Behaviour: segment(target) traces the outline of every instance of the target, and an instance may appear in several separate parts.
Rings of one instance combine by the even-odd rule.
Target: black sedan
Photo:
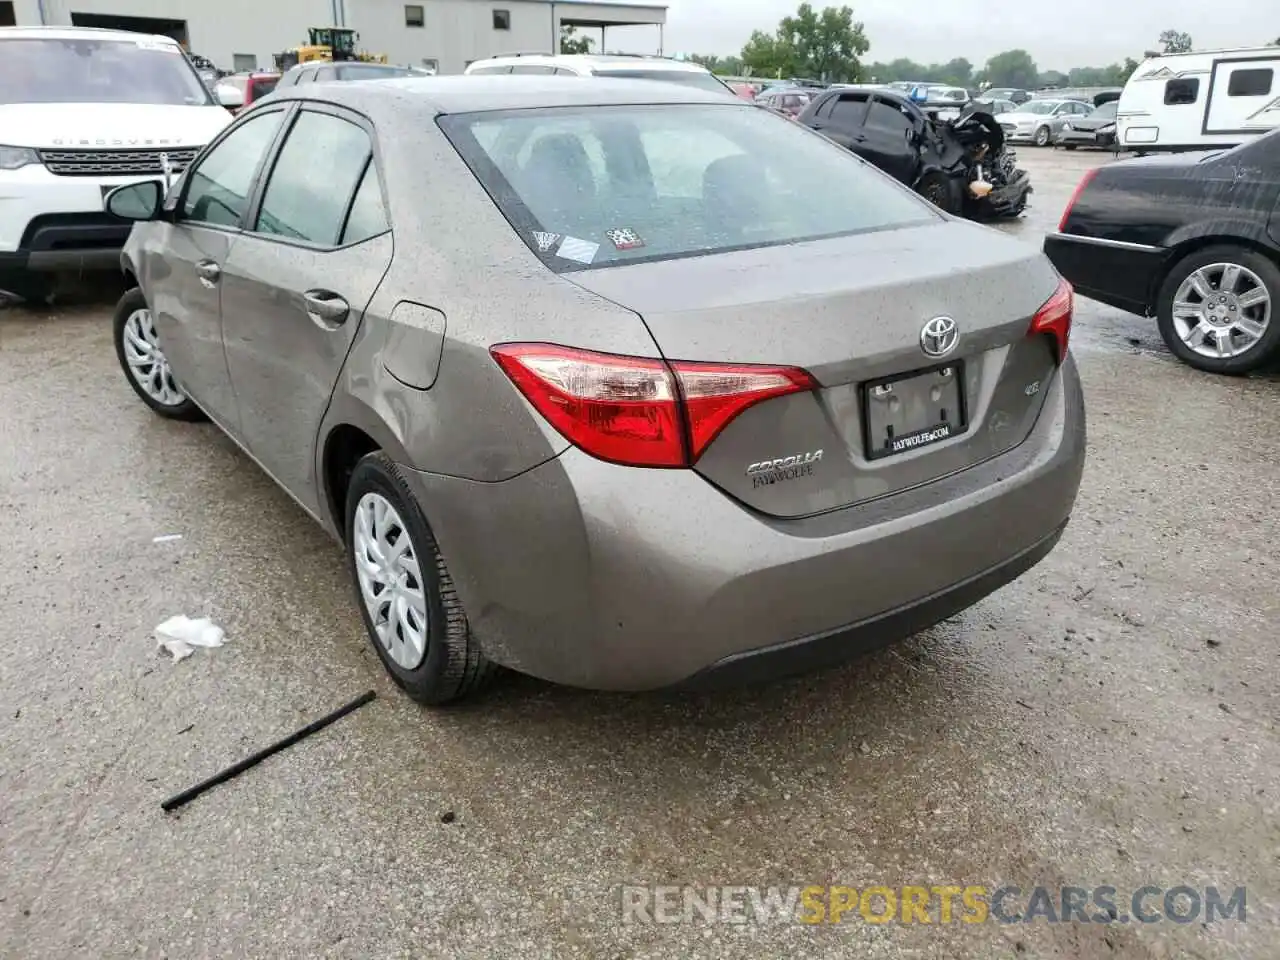
[[[1088,172],[1063,215],[1058,232],[1046,238],[1044,251],[1080,294],[1143,316],[1155,316],[1164,341],[1178,358],[1201,370],[1225,374],[1246,374],[1280,357],[1280,129],[1227,151],[1188,153],[1121,160]]]
[[[1086,116],[1073,117],[1065,121],[1055,142],[1069,151],[1081,146],[1090,147],[1113,147],[1117,141],[1116,129],[1118,101],[1110,101]]]
[[[977,104],[920,105],[890,89],[836,89],[818,93],[797,119],[886,172],[948,212],[978,218],[1016,216],[1025,209],[1031,189],[1028,173],[1016,167],[1016,154],[1007,145],[999,122]],[[945,120],[940,115],[945,108],[959,115]]]

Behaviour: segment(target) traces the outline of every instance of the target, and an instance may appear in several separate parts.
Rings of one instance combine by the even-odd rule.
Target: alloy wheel
[[[159,343],[150,311],[144,308],[131,312],[123,327],[123,348],[129,371],[146,395],[160,405],[169,407],[178,406],[186,401],[186,396],[174,379],[171,370]]]
[[[1223,262],[1204,265],[1184,279],[1176,291],[1172,308],[1173,325],[1178,336],[1188,349],[1202,356],[1219,359],[1237,357],[1255,347],[1266,331],[1272,314],[1271,296],[1261,278],[1251,270],[1238,264]]]
[[[380,494],[370,492],[363,495],[357,505],[353,526],[352,547],[360,592],[378,640],[392,660],[404,670],[414,670],[421,665],[426,655],[429,626],[426,599],[417,556],[406,525],[391,502]]]

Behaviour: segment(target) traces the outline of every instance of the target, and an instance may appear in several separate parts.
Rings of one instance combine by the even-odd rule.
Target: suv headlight
[[[27,165],[41,163],[36,150],[26,147],[17,147],[0,145],[0,170],[15,170]]]

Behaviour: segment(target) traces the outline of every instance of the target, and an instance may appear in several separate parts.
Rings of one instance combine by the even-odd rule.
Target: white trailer
[[[1126,83],[1118,105],[1117,122],[1120,148],[1142,152],[1198,149],[1229,148],[1280,126],[1280,47],[1273,47],[1193,52],[1152,57],[1144,61]]]

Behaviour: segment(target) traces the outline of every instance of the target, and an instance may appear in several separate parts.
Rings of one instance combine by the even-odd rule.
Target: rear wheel
[[[1157,314],[1160,332],[1171,352],[1182,361],[1207,372],[1235,375],[1250,373],[1272,360],[1280,351],[1280,320],[1276,315],[1280,299],[1280,267],[1260,253],[1241,247],[1222,245],[1195,252],[1176,264],[1165,280],[1158,295]]]
[[[169,419],[192,421],[204,419],[204,413],[185,393],[175,380],[157,336],[150,310],[140,288],[135,287],[124,293],[116,308],[113,325],[115,346],[119,362],[135,392],[155,412]]]
[[[418,503],[392,461],[379,451],[362,457],[352,473],[347,495],[345,527],[348,559],[364,624],[375,650],[395,682],[418,702],[435,705],[463,699],[481,689],[495,672],[472,635],[444,559]]]
[[[1036,131],[1034,137],[1034,142],[1037,147],[1046,147],[1050,144],[1051,138],[1051,132],[1049,126],[1041,126]]]
[[[1073,151],[1077,149],[1077,144],[1063,144],[1064,150]]]

